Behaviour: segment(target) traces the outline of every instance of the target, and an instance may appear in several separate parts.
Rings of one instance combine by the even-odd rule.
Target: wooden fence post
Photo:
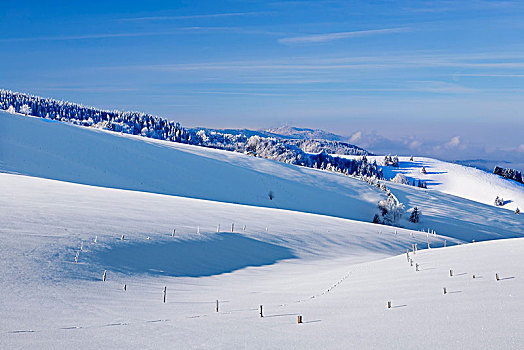
[[[165,304],[166,300],[166,297],[167,287],[165,286],[163,290],[163,301]]]
[[[103,277],[103,278],[104,283],[106,281],[107,271],[108,270],[104,270]]]
[[[218,314],[219,310],[219,301],[217,298],[216,303],[216,311]]]
[[[302,316],[300,315],[298,316],[297,317],[297,323],[300,324],[302,323]]]
[[[387,307],[388,309],[391,308],[391,301],[388,301],[387,303]]]
[[[260,317],[263,317],[263,305],[260,305],[260,312],[259,310],[260,314]]]

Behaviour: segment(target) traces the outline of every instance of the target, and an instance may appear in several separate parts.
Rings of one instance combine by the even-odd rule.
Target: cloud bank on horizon
[[[490,157],[524,157],[524,47],[521,42],[524,32],[524,3],[517,1],[471,1],[458,3],[446,1],[349,2],[345,1],[226,1],[141,2],[107,1],[104,5],[30,1],[4,5],[0,18],[0,41],[3,45],[0,61],[0,87],[112,109],[139,110],[177,120],[188,126],[266,128],[286,124],[323,129],[350,136],[350,141],[363,147],[395,153],[419,153],[447,159]]]

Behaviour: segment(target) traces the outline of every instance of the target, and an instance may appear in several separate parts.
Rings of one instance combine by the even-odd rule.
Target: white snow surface
[[[455,239],[413,231],[312,214],[81,185],[11,174],[0,174],[0,219],[3,224],[0,230],[0,294],[2,298],[2,316],[0,320],[0,348],[160,348],[349,348],[518,348],[523,341],[521,305],[524,301],[522,271],[524,238],[458,245]],[[442,247],[444,238],[448,247],[420,251],[410,256],[419,267],[419,273],[407,261],[406,254],[384,259],[401,252],[415,243],[422,249],[429,240],[431,247]],[[168,288],[166,304],[162,301],[164,285]],[[76,264],[74,258],[83,241],[83,247]],[[297,324],[297,315],[303,315],[304,324]],[[264,318],[259,317],[259,305],[263,305]],[[106,282],[101,281],[104,269],[108,271]],[[176,237],[171,237],[172,227],[177,227]],[[215,231],[218,222],[222,225],[220,234]],[[392,301],[392,309],[386,309],[387,301]],[[233,221],[235,233],[228,232]],[[455,277],[449,277],[449,269],[453,269]],[[219,312],[214,311],[218,298]]]
[[[378,201],[385,198],[385,193],[362,181],[341,174],[290,165],[237,153],[120,134],[58,122],[0,112],[0,171],[91,185],[164,194],[257,206],[278,208],[333,216],[367,222],[371,222],[376,212]],[[417,225],[407,221],[407,214],[400,224],[409,229],[432,231],[464,240],[481,240],[522,236],[521,218],[506,210],[490,205],[484,205],[438,191],[430,191],[391,183],[387,183],[394,193],[408,209],[416,206],[422,210],[422,221]],[[268,198],[270,190],[274,195],[273,201]]]
[[[33,118],[1,114],[0,119],[0,340],[0,349],[113,348],[143,349],[148,348],[331,349],[520,348],[524,339],[522,325],[524,242],[524,215],[439,190],[428,190],[385,182],[397,198],[409,208],[418,206],[422,213],[419,225],[402,220],[403,228],[370,224],[378,200],[384,198],[384,193],[362,181],[332,173],[288,165],[238,154],[111,133]],[[419,248],[410,267],[405,253],[414,243]],[[272,202],[267,195],[269,189],[276,195]],[[165,304],[162,299],[164,286],[168,290]],[[297,324],[297,315],[303,316],[304,324]],[[427,234],[420,229],[436,230],[436,234]],[[263,305],[264,318],[259,316],[259,305]]]
[[[524,185],[520,184],[515,181],[505,179],[497,175],[493,174],[474,168],[442,161],[435,159],[415,156],[412,162],[409,157],[400,156],[399,159],[399,167],[386,166],[382,166],[384,176],[388,179],[393,179],[398,172],[404,175],[412,182],[414,180],[422,180],[426,182],[428,189],[450,194],[494,206],[494,201],[497,196],[504,199],[504,205],[499,207],[513,211],[518,207],[521,211],[524,207]],[[376,160],[378,165],[383,164],[383,156],[368,156],[369,161]],[[423,166],[426,170],[426,174],[420,173]]]
[[[362,182],[343,175],[256,158],[236,152],[231,152],[117,133],[37,118],[12,115],[0,111],[0,171],[98,186],[141,191],[259,206],[281,208],[336,216],[371,221],[376,210],[376,203],[386,196]],[[268,199],[270,190],[273,194],[273,200]]]

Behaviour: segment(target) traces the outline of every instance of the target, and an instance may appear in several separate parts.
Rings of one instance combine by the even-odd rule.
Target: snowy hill
[[[386,179],[391,179],[395,177],[397,173],[405,175],[411,183],[414,180],[423,180],[427,185],[428,190],[435,190],[489,205],[494,205],[494,201],[497,196],[504,199],[504,205],[500,207],[514,211],[518,207],[522,210],[524,207],[524,185],[518,183],[514,181],[504,179],[499,176],[474,168],[442,161],[436,159],[421,157],[414,157],[414,161],[409,161],[410,157],[399,157],[399,167],[387,166],[382,166],[383,174]],[[369,156],[368,158],[372,160],[376,160],[378,164],[383,164],[383,156]],[[421,171],[424,166],[426,172],[424,175]]]
[[[276,128],[272,128],[264,130],[263,131],[268,133],[272,135],[277,135],[281,137],[286,137],[296,139],[320,139],[334,141],[345,141],[343,137],[323,130],[318,129],[300,128],[287,125]]]
[[[170,142],[82,127],[35,118],[11,115],[0,112],[0,148],[3,152],[0,170],[14,173],[90,185],[189,197],[224,202],[285,209],[333,216],[367,222],[378,212],[377,202],[385,198],[384,192],[357,179],[340,174],[295,166],[235,153]],[[431,192],[431,197],[426,190],[404,186],[396,186],[393,192],[405,204],[407,209],[417,206],[423,210],[423,218],[420,224],[412,224],[405,220],[400,224],[411,229],[436,230],[442,234],[465,240],[480,240],[504,237],[520,237],[523,233],[519,225],[522,219],[510,212],[439,192]]]
[[[9,348],[271,348],[418,348],[438,345],[444,348],[517,348],[524,340],[520,327],[520,306],[524,300],[521,267],[524,242],[524,215],[439,190],[429,180],[427,189],[386,182],[388,188],[407,209],[417,206],[422,212],[420,224],[401,219],[402,228],[369,223],[385,193],[364,181],[337,173],[290,165],[236,153],[128,135],[0,112],[0,289],[2,312],[0,319],[0,348]],[[426,159],[428,176],[435,171]],[[405,255],[416,244],[419,251]],[[297,325],[297,316],[303,316],[304,323]],[[396,170],[384,169],[392,177]],[[401,165],[407,176],[409,167]]]
[[[3,348],[89,348],[155,348],[168,346],[186,348],[346,348],[349,344],[364,348],[417,348],[437,343],[444,348],[457,347],[517,348],[524,340],[519,324],[523,285],[521,273],[523,239],[494,241],[457,246],[453,239],[400,229],[311,214],[88,186],[10,174],[0,174],[0,219],[3,223],[0,229],[0,292],[3,306],[0,321],[0,343]],[[423,249],[428,240],[432,247],[441,247],[446,239],[448,247],[411,253],[412,267],[405,255],[381,259],[404,251],[414,243]],[[304,324],[297,324],[297,315],[302,315]],[[235,223],[234,233],[228,233],[231,223]],[[163,299],[163,287],[167,287],[166,303]],[[263,318],[259,314],[259,305],[263,305]],[[171,237],[172,228],[177,228],[175,237]],[[101,281],[105,269],[107,278]]]
[[[362,182],[350,177],[258,158],[234,152],[230,152],[124,134],[110,132],[41,119],[8,114],[0,111],[0,142],[1,156],[0,171],[8,172],[91,185],[158,193],[226,202],[287,209],[371,221],[375,211],[377,201],[384,198],[384,194]]]

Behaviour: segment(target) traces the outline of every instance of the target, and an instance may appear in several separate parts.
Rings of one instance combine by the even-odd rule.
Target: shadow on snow
[[[280,260],[296,258],[290,249],[273,244],[260,241],[234,233],[219,233],[197,240],[175,240],[171,241],[113,244],[109,247],[90,252],[89,261],[111,271],[127,274],[142,274],[183,277],[196,277],[216,275],[230,272],[250,266],[261,266],[275,263]]]

